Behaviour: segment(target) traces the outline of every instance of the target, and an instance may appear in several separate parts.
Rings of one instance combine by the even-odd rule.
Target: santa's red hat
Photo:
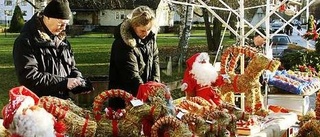
[[[208,62],[209,60],[209,56],[207,52],[200,52],[202,53],[197,53],[192,56],[188,59],[187,59],[186,63],[187,67],[187,69],[190,69],[191,70],[194,63],[194,62],[199,61],[200,64],[200,61],[206,61],[202,63],[210,63]]]
[[[7,129],[9,129],[12,122],[13,122],[13,118],[17,113],[21,114],[23,109],[29,107],[29,106],[33,106],[38,103],[39,99],[39,97],[30,90],[23,86],[19,86],[21,87],[16,87],[11,89],[9,92],[9,104],[3,107],[2,111],[3,119],[3,126]]]
[[[191,69],[193,64],[196,60],[196,59],[200,54],[201,53],[197,53],[195,54],[188,59],[187,58],[186,65],[188,69]]]

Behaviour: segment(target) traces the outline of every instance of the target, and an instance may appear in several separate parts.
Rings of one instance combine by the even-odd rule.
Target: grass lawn
[[[75,55],[77,66],[85,77],[101,75],[107,75],[109,67],[108,64],[111,46],[113,39],[110,34],[88,34],[86,35],[82,35],[78,37],[73,38],[69,38],[70,43],[71,42]],[[8,91],[14,87],[19,86],[15,73],[13,65],[12,50],[13,44],[17,34],[7,34],[5,38],[4,33],[0,33],[0,47],[1,45],[0,54],[1,59],[0,62],[0,71],[1,75],[0,80],[0,108],[1,108],[8,103]],[[179,38],[174,34],[159,34],[157,42],[160,50],[164,47],[173,47],[172,49],[176,49],[174,47],[178,47]],[[205,32],[194,34],[198,38],[191,38],[189,42],[189,47],[199,46],[204,48],[200,49],[206,49],[206,40],[204,36]],[[167,76],[161,73],[161,78],[163,82],[169,82],[182,79],[183,73],[183,69],[181,73],[177,73],[177,67],[173,71],[173,76]],[[160,51],[160,56],[167,56],[167,53],[161,53]],[[203,35],[203,38],[199,38],[199,36]],[[166,58],[160,58],[163,60]]]

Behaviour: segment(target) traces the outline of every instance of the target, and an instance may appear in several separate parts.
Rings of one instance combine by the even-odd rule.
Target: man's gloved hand
[[[89,93],[94,90],[94,89],[90,80],[86,79],[80,79],[81,84],[76,87],[72,89],[71,90],[72,93],[75,94],[83,93],[84,94]]]
[[[81,79],[82,78],[68,78],[67,87],[70,91],[71,90],[76,87],[82,84]]]

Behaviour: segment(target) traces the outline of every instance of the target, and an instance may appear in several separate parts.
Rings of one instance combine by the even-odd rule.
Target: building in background
[[[36,11],[34,7],[24,0],[0,0],[0,24],[5,24],[6,21],[8,25],[9,24],[13,15],[14,11],[16,5],[19,5],[21,9],[23,16],[24,20],[26,21],[30,19]],[[35,3],[35,0],[29,0],[34,3]]]

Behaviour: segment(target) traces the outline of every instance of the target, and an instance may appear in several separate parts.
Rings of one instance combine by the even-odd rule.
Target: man
[[[21,31],[20,34],[15,41],[13,49],[13,56],[15,68],[19,83],[25,86],[38,95],[39,97],[44,96],[55,96],[64,99],[69,98],[69,91],[75,93],[92,91],[92,87],[90,83],[83,80],[81,72],[75,67],[75,62],[73,52],[70,44],[66,39],[66,35],[65,30],[71,16],[71,11],[69,7],[69,2],[66,0],[53,0],[45,7],[44,11],[35,14],[25,25]]]

